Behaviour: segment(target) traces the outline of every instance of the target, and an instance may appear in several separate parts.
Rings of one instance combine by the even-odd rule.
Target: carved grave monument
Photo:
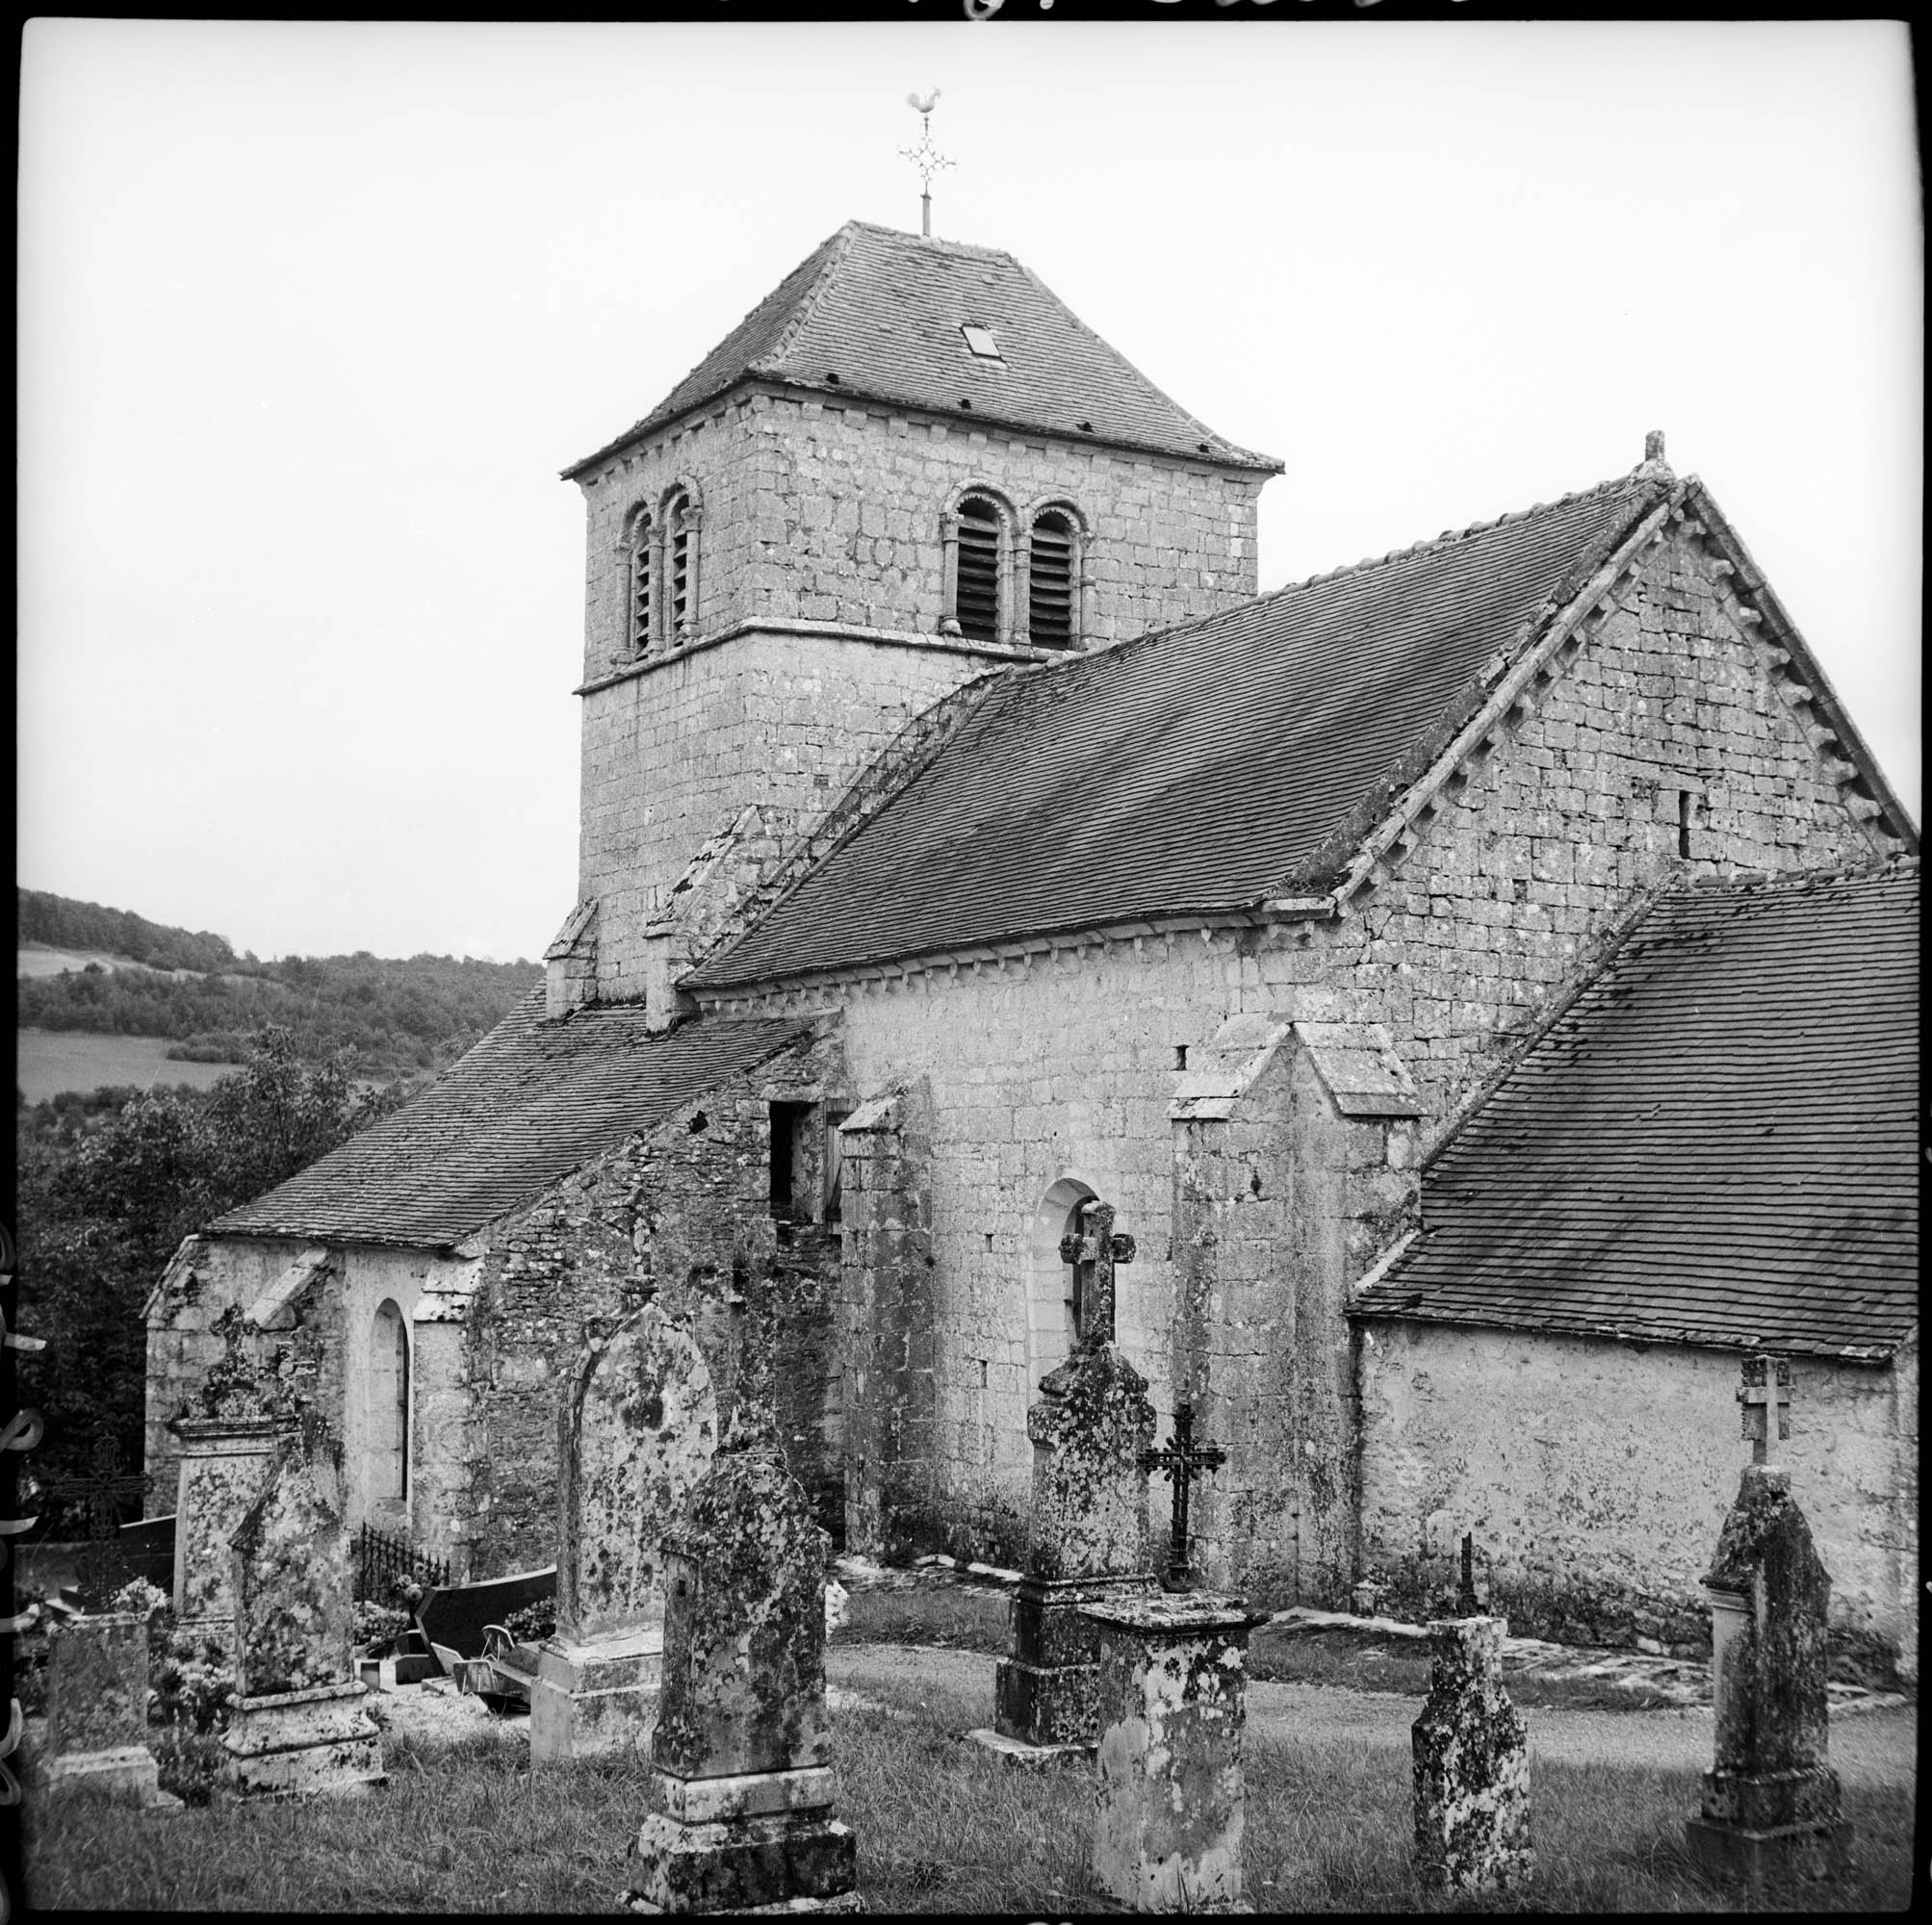
[[[660,1682],[664,1615],[662,1535],[712,1461],[717,1439],[716,1402],[707,1367],[694,1340],[654,1301],[626,1322],[585,1359],[562,1403],[559,1448],[559,1533],[555,1632],[541,1647],[530,1693],[531,1760],[544,1761],[608,1751],[636,1742],[649,1728]]]
[[[1080,1205],[1077,1228],[1063,1241],[1062,1254],[1074,1270],[1077,1343],[1072,1354],[1040,1383],[1041,1397],[1028,1410],[1027,1430],[1034,1447],[1032,1502],[1024,1572],[1013,1603],[1010,1655],[995,1669],[995,1727],[970,1735],[1018,1761],[1092,1754],[1101,1732],[1097,1626],[1083,1609],[1154,1595],[1157,1586],[1149,1559],[1146,1455],[1153,1442],[1154,1415],[1146,1381],[1115,1346],[1115,1269],[1134,1257],[1132,1239],[1113,1232],[1114,1207],[1095,1198]]]

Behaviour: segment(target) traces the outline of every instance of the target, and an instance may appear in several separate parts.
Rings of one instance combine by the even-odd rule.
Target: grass
[[[386,1744],[389,1787],[362,1800],[216,1808],[137,1819],[91,1794],[70,1794],[53,1807],[31,1786],[25,1804],[25,1896],[35,1908],[101,1910],[556,1912],[609,1912],[630,1877],[626,1855],[642,1814],[645,1768],[632,1757],[529,1771],[522,1746],[486,1736],[437,1749],[393,1737]],[[961,1738],[985,1716],[978,1694],[889,1683],[872,1690],[875,1706],[840,1715],[834,1730],[839,1817],[858,1836],[860,1888],[871,1912],[1066,1913],[1083,1907],[1093,1777],[1087,1768],[1018,1772]],[[1859,1827],[1855,1872],[1842,1883],[1765,1893],[1754,1903],[1702,1882],[1683,1856],[1683,1820],[1696,1800],[1695,1774],[1606,1764],[1567,1768],[1544,1763],[1534,1779],[1533,1830],[1540,1874],[1530,1893],[1481,1909],[1554,1912],[1866,1911],[1904,1909],[1909,1893],[1913,1814],[1910,1789],[1846,1791],[1846,1815]],[[1244,1861],[1249,1898],[1259,1911],[1403,1912],[1472,1909],[1422,1894],[1409,1870],[1410,1770],[1404,1751],[1342,1739],[1284,1743],[1249,1737]]]
[[[89,1092],[96,1089],[125,1085],[140,1088],[186,1085],[198,1089],[210,1088],[222,1075],[233,1074],[238,1065],[172,1061],[165,1054],[173,1043],[166,1037],[106,1035],[25,1028],[16,1031],[18,1041],[16,1084],[31,1104],[65,1091]]]

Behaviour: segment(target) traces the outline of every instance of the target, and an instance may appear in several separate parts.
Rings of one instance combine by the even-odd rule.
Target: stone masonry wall
[[[755,804],[781,846],[805,830],[911,717],[998,662],[1032,659],[1025,649],[943,638],[943,513],[967,482],[994,487],[1020,512],[1052,500],[1072,501],[1085,517],[1085,634],[1091,645],[1219,610],[1255,592],[1254,500],[1262,478],[898,414],[874,406],[758,392],[609,461],[584,482],[588,526],[579,899],[600,899],[598,994],[611,999],[642,995],[648,971],[640,933],[705,844]],[[614,682],[630,663],[626,531],[639,503],[656,503],[678,482],[703,501],[694,645],[655,654]],[[708,647],[705,639],[762,620],[782,626]],[[788,629],[790,622],[834,625],[863,633]]]
[[[196,1238],[171,1264],[147,1310],[144,1467],[151,1479],[142,1514],[156,1517],[173,1512],[180,1447],[167,1425],[199,1387],[225,1346],[213,1325],[231,1304],[249,1309],[309,1245],[303,1242]],[[285,1351],[284,1369],[340,1435],[344,1382],[341,1305],[333,1289],[311,1290],[267,1330],[247,1335],[247,1352],[265,1366],[278,1350]]]
[[[1120,1342],[1149,1382],[1164,1431],[1172,1414],[1177,1308],[1172,1259],[1172,1152],[1167,1112],[1178,1080],[1175,1046],[1201,1043],[1231,1014],[1385,1023],[1417,1086],[1425,1131],[1441,1122],[1578,973],[1642,890],[1676,874],[1805,867],[1868,854],[1871,846],[1770,680],[1764,651],[1732,627],[1693,542],[1674,534],[1562,672],[1470,767],[1358,909],[1336,922],[1163,936],[854,983],[757,1002],[761,1008],[842,1006],[852,1089],[863,1098],[923,1075],[931,1088],[930,1234],[940,1312],[933,1348],[941,1465],[959,1491],[995,1486],[1023,1510],[1027,1493],[1028,1306],[1040,1280],[1028,1226],[1050,1185],[1070,1177],[1115,1204],[1141,1255],[1120,1273]],[[1215,1307],[1224,1356],[1260,1355],[1280,1341],[1282,1284],[1260,1238]],[[1224,1472],[1229,1492],[1293,1482],[1304,1435],[1321,1444],[1344,1420],[1337,1403],[1319,1415],[1305,1399],[1287,1427],[1253,1438],[1257,1460]],[[1329,1289],[1357,1281],[1373,1258],[1359,1235],[1305,1227],[1302,1235],[1339,1237]],[[1677,787],[1695,793],[1688,860],[1678,859]],[[1331,1306],[1332,1350],[1318,1373],[1346,1382],[1345,1338]],[[1341,1167],[1367,1184],[1374,1146],[1341,1149]],[[1316,1152],[1292,1143],[1275,1164]]]
[[[752,1273],[778,1274],[780,1418],[788,1465],[841,1534],[839,1397],[834,1331],[837,1267],[836,1241],[813,1226],[775,1222],[770,1215],[769,1102],[824,1090],[822,1068],[808,1050],[703,1096],[648,1137],[636,1138],[580,1170],[494,1231],[468,1326],[472,1462],[451,1500],[472,1577],[488,1577],[554,1561],[558,1401],[584,1347],[655,1296],[670,1315],[687,1320],[717,1388],[721,1420],[733,1405],[737,1378],[730,1296]]]
[[[1393,874],[1328,937],[1336,982],[1351,982],[1365,1014],[1389,1027],[1431,1116],[1439,1118],[1461,1092],[1495,1068],[1554,988],[1575,973],[1621,909],[1672,874],[1796,869],[1876,854],[1874,843],[1842,804],[1791,709],[1773,688],[1766,653],[1732,624],[1699,545],[1681,533],[1658,548],[1611,614],[1599,619],[1560,676],[1447,794]],[[1680,791],[1691,794],[1688,860],[1679,861]],[[1265,988],[1275,973],[1264,959],[1256,975]]]
[[[579,898],[598,898],[598,994],[610,1001],[641,994],[647,973],[642,933],[709,838],[732,824],[749,803],[761,807],[770,860],[822,813],[913,717],[992,664],[981,654],[949,648],[884,645],[850,636],[758,632],[669,658],[646,673],[592,691],[583,698]]]
[[[1452,1579],[1461,1534],[1473,1532],[1491,1603],[1520,1631],[1591,1642],[1709,1649],[1709,1608],[1700,1586],[1751,1449],[1740,1435],[1738,1353],[1379,1321],[1364,1329],[1362,1360],[1362,1567],[1390,1584],[1395,1602],[1426,1609],[1429,1589]],[[1831,1578],[1833,1624],[1855,1654],[1894,1647],[1905,1674],[1916,1677],[1917,1509],[1917,1354],[1898,1371],[1793,1357],[1795,1387],[1790,1438],[1777,1447]]]
[[[1256,593],[1255,501],[1266,475],[895,410],[883,403],[755,390],[609,458],[582,482],[587,507],[585,680],[606,674],[629,655],[625,535],[631,514],[682,481],[701,501],[699,637],[762,618],[799,619],[932,634],[944,614],[941,515],[968,483],[989,487],[1023,515],[1050,501],[1071,504],[1086,526],[1087,642],[1104,643],[1224,609]]]

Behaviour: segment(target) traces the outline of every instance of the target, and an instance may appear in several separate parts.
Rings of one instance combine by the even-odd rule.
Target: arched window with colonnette
[[[1084,645],[1083,587],[1086,534],[1081,517],[1069,503],[1055,500],[1035,508],[1029,516],[1026,545],[1026,639],[1033,647],[1060,651],[1075,650]]]
[[[946,510],[942,522],[944,582],[942,632],[956,633],[967,640],[988,643],[1011,642],[1017,625],[1014,606],[1014,533],[1018,522],[1010,505],[993,490],[976,484],[964,489]]]

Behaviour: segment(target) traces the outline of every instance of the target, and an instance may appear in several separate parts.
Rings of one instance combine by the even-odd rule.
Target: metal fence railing
[[[451,1576],[447,1562],[416,1550],[403,1538],[365,1524],[358,1528],[353,1598],[386,1604],[394,1603],[393,1586],[398,1578],[410,1578],[426,1587],[447,1586]]]

